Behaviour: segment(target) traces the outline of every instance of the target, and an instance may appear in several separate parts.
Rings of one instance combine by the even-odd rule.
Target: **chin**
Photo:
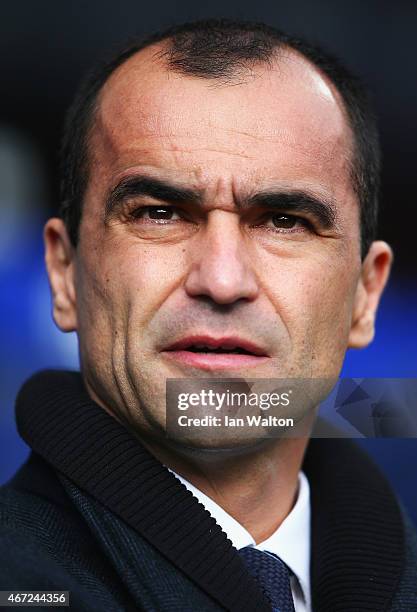
[[[177,453],[189,458],[198,457],[203,458],[207,461],[220,461],[230,457],[236,457],[249,454],[276,442],[278,440],[268,437],[250,436],[238,438],[226,438],[220,439],[220,437],[210,438],[207,436],[198,437],[167,438],[165,442],[167,446],[171,447]]]

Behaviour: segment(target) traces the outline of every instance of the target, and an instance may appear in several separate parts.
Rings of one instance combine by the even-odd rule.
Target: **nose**
[[[217,210],[210,213],[208,222],[203,231],[203,235],[199,234],[194,241],[191,254],[192,261],[185,285],[185,290],[190,297],[207,297],[219,304],[231,304],[241,300],[253,301],[257,296],[259,291],[257,278],[248,250],[248,238],[243,235],[235,214],[229,212]]]

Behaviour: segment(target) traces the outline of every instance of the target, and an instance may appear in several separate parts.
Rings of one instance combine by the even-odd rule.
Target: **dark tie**
[[[270,602],[274,612],[295,612],[290,583],[290,572],[287,566],[275,555],[260,551],[253,547],[248,546],[238,551],[241,557],[242,557],[249,571],[258,582],[266,597]]]

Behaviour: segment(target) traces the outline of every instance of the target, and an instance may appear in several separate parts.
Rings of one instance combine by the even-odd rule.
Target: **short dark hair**
[[[359,201],[361,230],[361,252],[363,258],[376,234],[380,173],[380,148],[376,120],[368,94],[362,83],[337,59],[318,47],[263,23],[223,20],[206,20],[182,24],[131,42],[109,60],[91,72],[84,81],[67,113],[60,155],[61,179],[61,197],[60,214],[66,225],[72,244],[77,245],[83,200],[89,177],[89,138],[100,91],[111,74],[132,55],[151,45],[162,41],[167,42],[167,48],[163,53],[170,70],[205,79],[215,79],[226,82],[231,80],[239,70],[257,63],[270,61],[279,49],[288,48],[299,52],[329,78],[338,91],[344,103],[347,119],[353,134],[354,148],[351,169],[353,185]]]

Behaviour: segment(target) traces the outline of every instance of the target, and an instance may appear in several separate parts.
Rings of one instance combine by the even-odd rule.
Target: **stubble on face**
[[[352,138],[339,97],[323,76],[295,52],[285,52],[269,66],[254,66],[249,77],[238,84],[213,87],[213,82],[172,73],[154,57],[155,48],[149,48],[132,57],[111,76],[101,93],[90,144],[91,166],[76,258],[78,331],[83,375],[96,400],[139,431],[162,435],[165,425],[165,378],[200,377],[245,377],[258,378],[332,377],[339,372],[347,345],[353,301],[360,270],[358,205],[350,179]],[[186,207],[191,220],[171,226],[145,224],[130,216],[136,206],[171,204],[150,198],[131,198],[106,218],[106,203],[112,190],[125,178],[139,175],[168,181],[200,192],[201,208]],[[185,335],[206,332],[218,337],[239,335],[261,346],[268,358],[256,367],[232,371],[200,370],[169,359],[163,350]],[[258,224],[260,212],[244,207],[253,194],[273,190],[306,192],[335,206],[334,226],[323,229],[314,219],[314,229],[290,233],[276,233]]]

